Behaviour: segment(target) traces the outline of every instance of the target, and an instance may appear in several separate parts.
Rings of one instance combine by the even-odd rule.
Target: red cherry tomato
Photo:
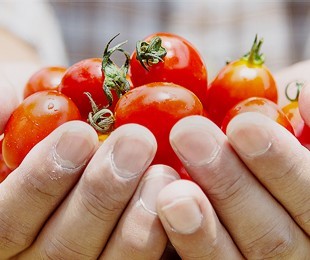
[[[211,120],[215,122],[219,126],[221,126],[223,120],[228,110],[241,101],[251,97],[261,97],[266,98],[276,103],[277,103],[278,97],[276,82],[273,76],[269,70],[264,64],[263,56],[259,53],[262,42],[261,40],[257,45],[257,39],[256,37],[250,53],[242,58],[226,65],[218,74],[208,87],[206,108]]]
[[[54,66],[50,67],[46,67],[42,68],[33,74],[28,81],[25,86],[23,95],[24,97],[25,98],[36,92],[44,90],[58,90],[58,86],[67,68],[66,67],[58,66]]]
[[[11,169],[9,169],[7,165],[5,163],[3,159],[2,152],[2,140],[1,140],[0,141],[0,183],[11,173]],[[0,140],[1,138],[0,136]]]
[[[300,143],[310,150],[310,127],[306,125],[300,114],[299,110],[298,101],[293,101],[282,108],[282,110],[287,117],[290,121],[294,130],[296,138],[300,141]]]
[[[127,123],[136,123],[145,126],[153,133],[157,140],[158,149],[153,162],[155,164],[159,163],[168,165],[174,168],[179,173],[182,178],[188,178],[187,174],[178,158],[175,154],[169,142],[169,134],[172,127],[178,120],[184,117],[192,115],[203,115],[203,107],[197,96],[187,89],[172,83],[167,83],[159,82],[157,83],[150,83],[131,90],[121,97],[115,108],[115,127],[118,127]]]
[[[153,82],[171,82],[182,86],[192,91],[201,101],[204,106],[206,102],[207,80],[207,70],[203,60],[196,48],[185,39],[177,35],[166,33],[155,33],[146,38],[143,44],[148,44],[155,47],[149,50],[150,52],[157,50],[156,54],[161,57],[162,61],[154,57],[152,52],[148,57],[149,52],[145,51],[145,47],[140,48],[142,54],[138,56],[142,63],[146,67],[143,67],[138,59],[137,60],[137,50],[132,53],[130,64],[129,73],[133,86],[136,87]],[[163,49],[158,48],[160,45],[165,48],[166,54]],[[142,42],[138,42],[137,49],[139,49],[138,44]]]
[[[81,114],[82,119],[85,121],[87,120],[89,114],[92,110],[91,104],[89,98],[85,94],[85,92],[89,92],[91,96],[94,101],[99,107],[108,105],[108,101],[103,89],[104,75],[102,71],[102,58],[88,58],[80,61],[70,66],[64,75],[61,82],[59,86],[59,91],[70,97],[77,106]],[[115,101],[110,109],[114,107],[116,102]]]
[[[60,92],[54,91],[42,91],[33,94],[23,101],[12,114],[5,128],[2,149],[4,161],[11,170],[17,168],[29,151],[39,142],[59,126],[64,123],[71,120],[79,120],[81,117],[77,108],[73,101]]]
[[[263,114],[269,117],[284,127],[293,134],[295,134],[292,126],[289,120],[286,116],[278,106],[277,104],[267,99],[258,97],[253,97],[242,101],[229,110],[224,119],[221,127],[224,133],[226,133],[226,129],[228,124],[232,118],[239,114],[246,112],[258,112]]]
[[[129,64],[130,56],[127,52],[122,49],[122,45],[127,42],[121,43],[109,49],[110,43],[119,35],[115,35],[108,43],[104,51],[103,58],[90,58],[78,62],[69,67],[67,71],[63,77],[58,90],[71,98],[75,103],[80,111],[83,120],[85,121],[95,113],[104,108],[108,108],[112,113],[118,98],[130,89],[130,84],[126,79]],[[120,67],[115,64],[109,57],[116,51],[121,52],[126,57],[124,64]]]

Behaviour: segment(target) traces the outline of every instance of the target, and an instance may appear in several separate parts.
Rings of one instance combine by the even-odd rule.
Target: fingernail
[[[165,206],[161,209],[162,213],[166,220],[169,225],[173,231],[182,234],[191,234],[197,231],[201,227],[203,216],[200,208],[197,202],[194,198],[188,197],[183,197],[185,198],[180,198]]]
[[[178,179],[179,179],[178,174],[171,168],[167,166],[163,165],[153,165],[146,173],[146,177],[143,179],[140,194],[140,202],[144,209],[153,214],[157,215],[156,205],[157,197],[162,188],[168,184]]]
[[[86,163],[89,158],[94,150],[96,146],[96,140],[89,133],[80,131],[67,131],[62,134],[57,143],[55,147],[54,157],[56,161],[60,166],[64,168],[71,169],[77,168],[81,166]]]
[[[113,150],[111,154],[112,164],[116,174],[124,178],[133,178],[141,174],[151,162],[154,156],[156,148],[155,144],[146,138],[142,136],[134,135],[127,135],[129,136],[124,136],[117,140],[114,145]]]
[[[245,156],[250,157],[255,157],[261,155],[265,153],[271,148],[272,142],[269,132],[262,127],[258,125],[250,124],[241,126],[232,126],[227,128],[227,135],[234,147],[239,152]]]
[[[204,129],[198,127],[195,129],[191,129],[190,134],[184,129],[180,130],[172,135],[171,134],[170,140],[173,148],[178,155],[184,163],[190,166],[194,166],[195,167],[205,165],[211,163],[216,157],[220,151],[220,147],[213,135]]]

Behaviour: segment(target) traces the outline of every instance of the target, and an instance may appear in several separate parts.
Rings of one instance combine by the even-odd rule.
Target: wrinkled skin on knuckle
[[[49,237],[49,242],[45,243],[46,247],[42,248],[40,254],[44,260],[45,258],[50,259],[77,259],[75,260],[82,259],[80,260],[89,259],[93,259],[93,256],[90,251],[88,255],[88,249],[80,245],[78,246],[74,244],[74,241],[68,241],[56,235],[56,236]]]
[[[9,256],[13,256],[11,254],[11,252],[19,253],[18,252],[23,250],[29,246],[30,246],[33,240],[34,239],[26,229],[27,228],[23,227],[18,223],[13,221],[13,218],[7,219],[9,217],[0,213],[0,224],[1,222],[0,229],[0,259],[4,259]]]
[[[282,229],[279,229],[276,234],[273,230],[278,228],[275,227],[268,231],[263,234],[259,237],[249,243],[248,244],[246,249],[242,250],[245,256],[254,259],[292,259],[296,250],[297,246],[297,241],[292,227],[282,225]]]

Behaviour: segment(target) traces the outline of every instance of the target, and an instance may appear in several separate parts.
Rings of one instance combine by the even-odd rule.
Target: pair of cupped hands
[[[230,122],[226,135],[206,117],[194,116],[183,119],[171,129],[170,140],[172,147],[185,166],[194,181],[181,180],[173,169],[164,165],[150,165],[156,152],[156,140],[149,130],[139,125],[129,124],[116,129],[103,144],[99,146],[97,134],[88,124],[78,121],[65,123],[32,149],[20,166],[0,185],[0,259],[177,259],[178,255],[183,259],[263,259],[267,258],[286,259],[310,259],[310,151],[305,148],[284,128],[263,115],[251,112],[239,115]],[[0,98],[0,132],[17,103],[11,90],[7,89]],[[306,123],[310,126],[310,85],[305,85],[300,94],[299,103],[300,111]]]

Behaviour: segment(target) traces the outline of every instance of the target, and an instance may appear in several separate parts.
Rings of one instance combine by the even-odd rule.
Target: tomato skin
[[[2,147],[3,157],[6,164],[11,170],[17,168],[29,151],[39,142],[59,126],[64,123],[71,120],[80,120],[81,118],[79,111],[73,101],[60,92],[54,91],[42,91],[33,94],[24,100],[16,109],[12,114],[5,128]]]
[[[77,106],[81,114],[82,120],[87,121],[88,116],[92,109],[89,98],[83,93],[89,92],[95,102],[99,108],[108,105],[108,101],[103,89],[103,84],[105,77],[102,71],[102,58],[88,58],[90,59],[85,59],[78,62],[69,67],[62,79],[62,80],[59,86],[59,91],[70,97]],[[108,108],[113,111],[118,98],[114,91],[112,92],[114,100],[112,106]]]
[[[256,97],[252,97],[247,99],[240,102],[228,111],[222,123],[221,129],[226,133],[226,129],[228,124],[232,118],[239,114],[247,112],[258,112],[263,114],[267,116],[284,127],[294,135],[295,135],[293,128],[288,118],[278,106],[277,104],[265,98]]]
[[[209,115],[211,120],[219,126],[221,126],[223,120],[228,110],[241,101],[251,97],[263,97],[277,103],[278,99],[278,95],[276,83],[274,77],[266,66],[262,64],[260,66],[241,59],[230,63],[224,67],[210,84],[208,88],[206,109]]]
[[[177,157],[172,148],[169,141],[169,134],[171,129],[176,122],[182,118],[192,115],[203,115],[203,107],[197,96],[187,89],[172,83],[157,82],[139,86],[141,87],[132,89],[120,98],[115,108],[115,128],[128,123],[136,123],[145,126],[153,133],[156,138],[158,146],[157,152],[154,159],[153,164],[166,164],[178,171],[181,177],[188,178],[180,161]]]
[[[206,94],[208,82],[207,81],[207,70],[203,60],[198,51],[194,46],[185,39],[177,35],[169,33],[160,32],[148,36],[144,41],[150,41],[150,39],[156,36],[160,37],[162,41],[162,46],[166,49],[167,53],[163,60],[163,61],[148,67],[149,71],[144,68],[136,58],[137,54],[136,51],[132,52],[129,70],[129,74],[134,88],[146,84],[154,82],[171,82],[184,87],[193,92],[201,101],[204,106],[206,102]]]
[[[300,114],[299,110],[298,101],[293,101],[286,105],[286,106],[282,107],[282,110],[287,117],[290,121],[293,127],[295,134],[296,138],[300,141],[300,143],[308,149],[310,150],[310,127],[306,125]]]
[[[66,67],[58,66],[52,66],[50,67],[46,67],[42,68],[34,73],[29,79],[25,85],[23,95],[24,99],[34,93],[39,91],[48,90],[57,90],[62,78],[65,73],[67,68]]]

